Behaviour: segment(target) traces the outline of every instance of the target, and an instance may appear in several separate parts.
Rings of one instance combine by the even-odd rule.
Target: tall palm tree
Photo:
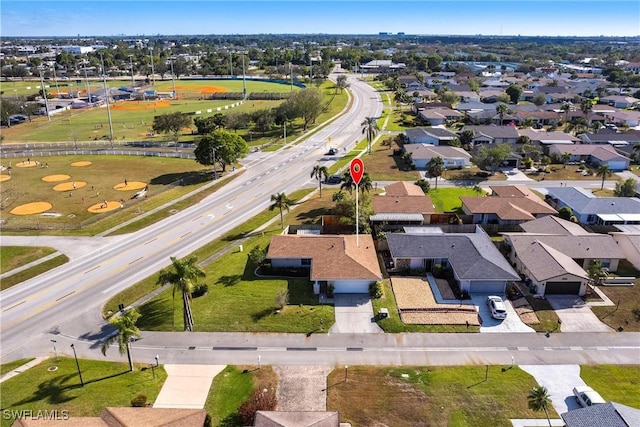
[[[638,162],[640,151],[640,143],[636,143],[633,147],[632,152],[633,157],[636,162]]]
[[[183,260],[179,260],[175,257],[170,257],[173,269],[172,270],[166,269],[160,271],[157,283],[163,285],[169,283],[173,285],[173,311],[172,330],[175,329],[175,295],[177,291],[182,294],[183,304],[184,331],[193,331],[194,323],[190,304],[191,296],[194,286],[194,280],[200,277],[205,277],[206,274],[196,264],[197,260],[197,256],[192,256]]]
[[[581,112],[582,111],[585,116],[585,121],[586,119],[588,123],[588,115],[590,111],[591,111],[593,107],[593,102],[589,99],[583,99],[580,105]]]
[[[507,114],[508,110],[509,110],[507,105],[503,103],[501,103],[496,106],[496,111],[498,114],[500,118],[500,125],[503,125],[504,116]]]
[[[366,135],[368,143],[368,153],[371,154],[371,147],[372,141],[376,136],[379,129],[377,122],[377,117],[366,117],[364,121],[361,123],[362,129],[362,133]]]
[[[605,267],[602,266],[601,260],[597,259],[591,262],[591,264],[587,271],[590,281],[591,286],[601,286],[606,278],[607,278],[609,274],[609,270]]]
[[[550,395],[546,387],[542,386],[534,386],[530,391],[527,397],[528,401],[528,407],[533,410],[537,412],[541,410],[544,410],[546,416],[550,427],[552,427],[548,411],[548,408],[551,403]]]
[[[322,179],[327,179],[328,177],[328,170],[326,166],[319,165],[315,165],[313,169],[310,176],[317,179],[319,187],[320,199],[322,196]]]
[[[602,164],[597,168],[596,172],[596,176],[601,177],[602,177],[601,190],[603,189],[604,185],[605,179],[611,176],[612,174],[611,170],[608,164]]]
[[[560,108],[560,110],[564,112],[565,116],[565,123],[569,122],[568,121],[568,115],[571,109],[571,104],[568,102],[563,102]]]
[[[272,210],[278,208],[279,210],[281,222],[281,229],[285,230],[284,229],[283,213],[283,209],[286,209],[289,213],[290,206],[295,202],[287,197],[285,193],[280,193],[272,195],[270,199],[273,203],[269,209]]]
[[[426,169],[429,176],[435,178],[435,189],[437,189],[438,177],[440,177],[444,170],[444,161],[441,157],[437,156],[430,159],[426,166]]]
[[[563,163],[565,169],[566,167],[566,166],[571,157],[571,154],[568,152],[563,152],[561,156]]]
[[[119,315],[117,315],[109,319],[109,323],[116,328],[117,333],[109,337],[102,342],[101,347],[102,354],[106,356],[106,353],[111,344],[117,343],[121,355],[127,354],[130,371],[134,370],[130,346],[131,338],[140,338],[140,331],[135,324],[141,315],[136,309],[131,309]]]

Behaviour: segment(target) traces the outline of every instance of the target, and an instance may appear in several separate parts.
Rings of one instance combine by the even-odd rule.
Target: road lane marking
[[[91,269],[84,272],[83,274],[86,274],[91,272],[101,267],[101,264],[100,264],[96,266]]]
[[[60,297],[55,300],[57,302],[75,293],[75,289],[74,291],[68,293]]]
[[[153,242],[153,241],[157,240],[157,237],[154,238],[144,243],[144,245],[146,245]]]
[[[26,300],[24,300],[19,303],[15,304],[12,306],[3,310],[3,312],[9,311],[10,310],[26,302]]]
[[[131,265],[136,262],[144,258],[145,257],[140,257],[130,262],[129,263],[128,265]]]
[[[190,231],[186,233],[179,237],[179,239],[181,239],[186,236],[187,236],[193,232]]]

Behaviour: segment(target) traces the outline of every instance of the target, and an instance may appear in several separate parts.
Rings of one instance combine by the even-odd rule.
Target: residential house
[[[640,142],[640,130],[632,130],[623,132],[619,132],[609,129],[601,129],[595,133],[586,133],[579,136],[584,144],[607,144],[615,146],[624,146],[633,145]]]
[[[633,62],[635,63],[630,63],[625,66],[625,70],[626,69],[633,72],[635,74],[640,74],[640,62]]]
[[[459,119],[464,117],[464,114],[452,109],[444,107],[438,107],[434,108],[428,108],[420,109],[418,113],[418,117],[422,119],[426,123],[431,126],[445,125],[449,121],[455,121]]]
[[[618,153],[615,148],[607,145],[600,145],[578,144],[573,145],[559,144],[560,145],[552,144],[548,146],[548,155],[557,155],[560,159],[564,153],[570,154],[569,162],[584,162],[596,168],[602,165],[608,165],[611,171],[621,171],[628,170],[631,159]]]
[[[640,123],[640,111],[627,111],[613,110],[615,111],[610,111],[604,114],[608,122],[612,123],[616,125],[621,126],[637,127]]]
[[[402,63],[393,63],[392,60],[373,60],[359,66],[359,71],[364,72],[370,72],[377,73],[381,72],[392,71],[396,72],[406,68],[406,64]]]
[[[548,215],[552,215],[557,213],[553,208],[546,203],[524,185],[514,185],[510,186],[491,186],[492,195],[487,197],[460,197],[462,204],[462,209],[466,215],[473,215],[473,224],[499,224],[503,225],[518,224]]]
[[[520,109],[517,109],[514,115],[517,123],[522,123],[528,120],[532,121],[536,126],[549,125],[557,125],[561,119],[561,115],[555,112],[551,111],[538,110],[534,111],[528,111]]]
[[[371,235],[274,235],[271,240],[266,258],[269,259],[273,268],[308,268],[310,272],[310,280],[314,282],[314,292],[318,293],[321,285],[334,286],[334,293],[368,293],[370,284],[382,279],[382,275]]]
[[[463,127],[462,131],[469,130],[474,132],[473,145],[484,144],[491,144],[506,143],[515,144],[518,137],[518,133],[516,128],[512,126],[477,125],[471,125]]]
[[[570,134],[559,131],[551,131],[537,130],[528,128],[526,129],[518,129],[517,131],[519,136],[527,136],[529,139],[531,144],[546,146],[553,144],[560,145],[572,145],[580,142],[580,139]]]
[[[386,237],[389,246],[390,254],[396,269],[425,270],[430,273],[437,266],[452,270],[454,278],[459,285],[461,290],[473,293],[488,293],[503,294],[508,282],[521,279],[498,250],[489,237],[481,228],[476,227],[476,233],[445,233],[440,231],[435,227],[428,227],[428,233],[411,234],[407,233],[388,233]]]
[[[458,138],[457,134],[444,128],[424,127],[407,129],[404,133],[406,143],[413,144],[425,144],[440,145],[442,144],[447,145]]]
[[[398,77],[398,81],[404,88],[415,87],[420,87],[421,83],[418,79],[418,78],[412,75],[408,75],[406,76],[400,76]]]
[[[444,160],[444,169],[458,169],[471,166],[471,155],[461,148],[449,146],[438,146],[427,144],[408,144],[404,146],[405,152],[410,154],[411,158],[417,169],[424,170],[431,159],[436,157],[440,157]]]
[[[373,197],[372,205],[373,215],[370,216],[370,222],[374,225],[418,225],[429,224],[431,216],[435,211],[431,198],[423,193],[421,188],[412,183],[399,182],[385,187],[386,195],[377,195]],[[403,192],[407,194],[398,194]]]
[[[622,224],[640,224],[640,199],[636,198],[622,197],[597,197],[588,190],[582,188],[570,187],[553,187],[548,189],[548,195],[547,200],[549,204],[558,210],[566,206],[570,208],[580,223],[587,224],[609,225]]]
[[[525,233],[503,233],[503,246],[508,253],[508,258],[518,271],[525,276],[526,280],[535,286],[537,294],[570,294],[585,295],[589,278],[587,270],[595,260],[600,260],[603,266],[613,272],[617,270],[619,261],[625,258],[624,254],[610,235],[586,232],[586,230],[576,230],[576,225],[557,217],[549,216],[519,225]]]
[[[606,402],[608,403],[594,405],[569,411],[561,414],[562,419],[566,427],[623,427],[640,426],[640,410],[615,402]]]
[[[613,95],[600,98],[599,102],[607,104],[617,108],[621,108],[626,109],[634,107],[640,100],[630,96]]]
[[[627,260],[638,270],[640,270],[640,225],[614,225],[619,231],[609,233],[613,238],[623,252]]]

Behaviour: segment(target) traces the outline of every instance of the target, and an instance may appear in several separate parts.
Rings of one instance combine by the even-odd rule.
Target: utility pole
[[[40,70],[40,76],[42,92],[45,104],[45,109],[48,120],[49,121],[51,121],[51,116],[50,118],[48,103],[46,91],[43,77],[42,70]]]
[[[128,56],[130,60],[131,77],[131,81],[132,87],[133,89],[135,87],[134,74],[133,64],[132,59],[133,55],[132,54],[128,55]]]
[[[151,61],[151,65],[152,79],[153,85],[155,88],[155,75],[154,66],[153,53],[153,48],[151,47],[149,47],[150,57]]]
[[[173,67],[173,58],[171,57],[169,58],[170,62],[172,78],[173,94],[173,99],[175,99],[177,98],[175,82],[175,77]]]
[[[246,100],[246,86],[245,59],[245,55],[243,51],[242,62],[243,80],[243,100]]]
[[[106,79],[106,72],[102,52],[100,54],[102,69],[103,84],[105,93],[107,112],[108,116],[108,120],[110,135],[110,139],[111,149],[113,150],[114,146],[113,145],[113,137],[114,139],[112,121],[110,109],[109,97],[110,93],[107,86]]]

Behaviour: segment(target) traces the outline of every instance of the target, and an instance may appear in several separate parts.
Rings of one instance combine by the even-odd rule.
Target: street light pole
[[[58,341],[54,340],[49,340],[52,342],[54,350],[55,357],[56,363],[58,360],[58,355],[56,347],[56,342]]]
[[[170,57],[169,60],[170,60],[170,64],[172,77],[173,97],[173,99],[176,99],[176,93],[175,78],[173,66],[173,58]]]
[[[42,92],[45,104],[45,110],[47,115],[48,121],[51,121],[51,116],[50,118],[48,103],[46,91],[44,84],[44,78],[43,80],[42,70],[40,70],[40,76]]]
[[[155,86],[155,75],[154,66],[153,53],[153,48],[151,47],[149,47],[150,57],[151,62],[151,66],[152,78],[153,86]]]
[[[108,117],[108,121],[110,134],[110,140],[111,148],[113,151],[113,137],[114,139],[112,121],[110,110],[109,96],[109,92],[106,81],[106,76],[104,62],[102,53],[100,53],[101,62],[102,68],[103,80],[104,92],[105,90],[106,104]]]
[[[130,60],[131,78],[132,84],[132,88],[134,88],[135,87],[134,74],[133,64],[132,59],[133,55],[132,54],[128,55],[128,56]]]
[[[79,378],[80,378],[81,386],[84,387],[84,383],[77,356],[74,344],[72,342],[71,347],[73,351],[76,364],[78,372]]]

